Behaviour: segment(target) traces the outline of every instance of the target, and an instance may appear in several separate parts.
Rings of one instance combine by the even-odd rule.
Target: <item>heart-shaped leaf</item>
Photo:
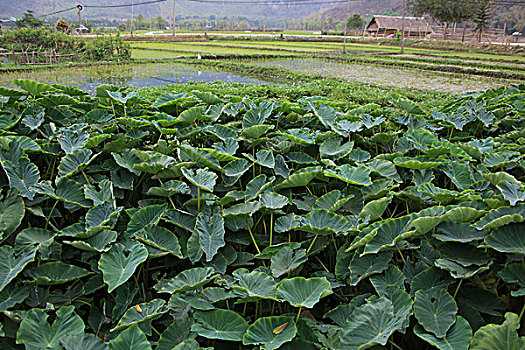
[[[290,279],[286,279],[282,281],[277,289],[276,297],[280,300],[288,301],[293,306],[311,308],[322,298],[332,293],[332,290],[330,284],[326,278],[315,277],[307,279],[303,277],[295,277]]]
[[[428,290],[421,290],[415,293],[414,313],[419,322],[427,331],[432,333],[439,338],[442,338],[446,336],[447,332],[456,320],[457,306],[451,295],[444,289],[433,288]]]
[[[108,290],[110,293],[116,288],[127,281],[134,273],[138,265],[145,261],[148,257],[147,249],[142,244],[134,244],[126,255],[124,245],[117,243],[107,252],[102,254],[98,264],[99,269],[102,270],[104,281],[108,286]]]
[[[192,315],[196,322],[191,328],[194,331],[199,335],[208,339],[216,339],[232,341],[241,341],[245,332],[248,327],[248,323],[244,319],[244,318],[235,312],[229,310],[215,309],[216,310],[204,311],[197,311]]]
[[[83,334],[84,328],[84,324],[82,320],[75,312],[75,306],[67,306],[59,308],[56,313],[56,317],[51,326],[47,320],[49,316],[45,310],[41,309],[33,309],[29,310],[20,324],[17,334],[16,340],[17,344],[24,344],[26,348],[35,349],[42,349],[46,348],[51,349],[56,348],[60,348],[60,340],[67,336],[71,336]]]
[[[297,332],[297,328],[292,317],[282,316],[273,316],[271,317],[262,317],[257,319],[254,324],[250,325],[243,337],[243,344],[248,345],[262,345],[263,348],[268,350],[277,349],[283,344],[292,340],[295,336]]]

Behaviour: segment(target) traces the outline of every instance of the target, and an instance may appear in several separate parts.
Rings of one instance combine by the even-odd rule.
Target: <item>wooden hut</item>
[[[370,35],[375,36],[384,37],[395,36],[397,32],[402,30],[403,17],[397,16],[380,16],[378,15],[373,17],[373,18],[366,28],[366,30]],[[432,28],[423,17],[405,17],[405,35],[408,37],[424,37],[427,35],[432,33]]]

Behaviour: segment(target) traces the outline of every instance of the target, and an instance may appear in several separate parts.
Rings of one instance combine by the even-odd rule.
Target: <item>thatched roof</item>
[[[376,31],[379,29],[386,29],[401,30],[402,26],[403,18],[399,16],[378,16],[373,16],[373,18],[367,27],[367,31]],[[423,17],[405,17],[405,31],[423,31],[432,32],[432,28],[428,23]]]

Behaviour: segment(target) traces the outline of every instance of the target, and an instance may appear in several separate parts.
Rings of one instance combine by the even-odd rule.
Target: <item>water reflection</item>
[[[110,84],[134,87],[148,87],[187,82],[210,82],[215,81],[264,84],[273,84],[275,83],[255,78],[231,73],[204,69],[186,64],[172,63],[164,63],[160,64],[143,64],[101,65],[89,67],[73,67],[28,71],[22,71],[10,73],[0,74],[0,86],[13,87],[12,79],[30,79],[49,84],[56,84],[73,85],[88,91],[93,92],[96,86],[103,84]]]

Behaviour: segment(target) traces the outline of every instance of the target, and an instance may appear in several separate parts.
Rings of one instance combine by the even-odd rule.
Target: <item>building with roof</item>
[[[370,35],[378,37],[385,37],[394,36],[399,32],[401,32],[402,28],[403,18],[399,16],[381,16],[377,15],[372,18],[371,22],[367,25],[366,30]],[[433,32],[432,28],[426,20],[422,17],[405,17],[405,36],[410,37],[424,37]]]

